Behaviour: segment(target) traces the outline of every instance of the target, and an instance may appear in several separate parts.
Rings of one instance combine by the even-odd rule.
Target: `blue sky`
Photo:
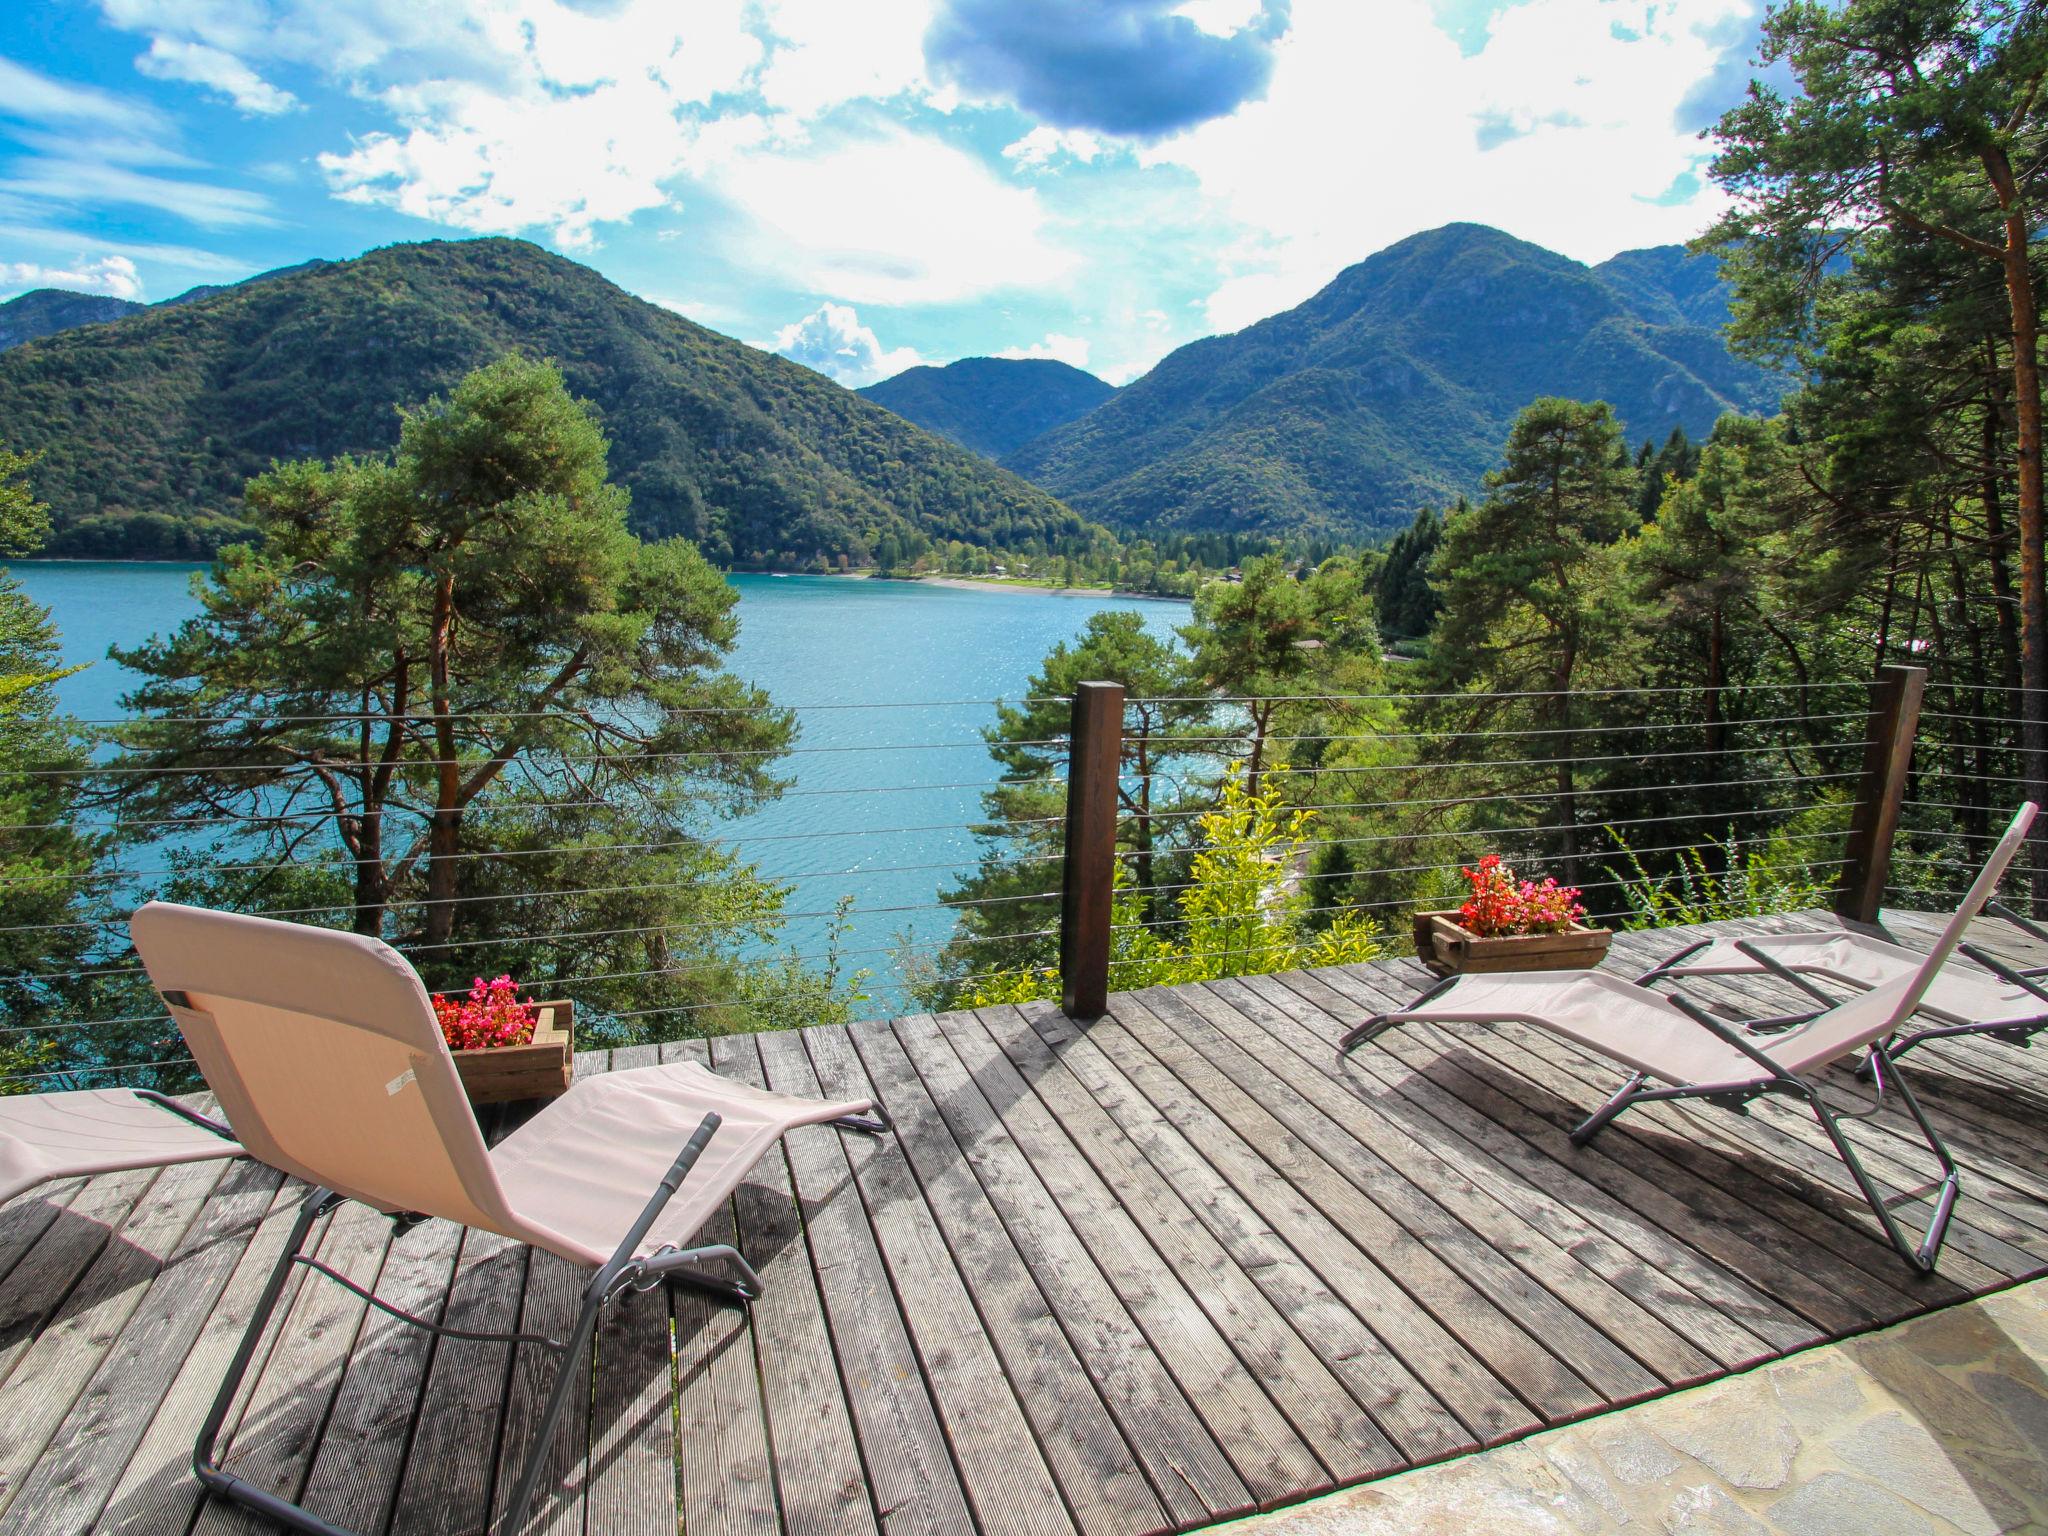
[[[0,16],[0,296],[48,285],[156,301],[198,284],[406,240],[516,234],[589,264],[634,293],[858,385],[915,363],[986,354],[1059,357],[1122,383],[1180,344],[1297,304],[1345,266],[1405,236],[1458,218],[1487,222],[1585,261],[1695,235],[1717,211],[1698,131],[1742,92],[1755,42],[1758,0],[581,0],[21,0]]]

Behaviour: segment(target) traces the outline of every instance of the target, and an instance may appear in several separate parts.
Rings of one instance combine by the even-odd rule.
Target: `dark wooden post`
[[[1106,1011],[1110,951],[1118,797],[1125,689],[1111,682],[1083,682],[1077,686],[1072,702],[1060,938],[1062,1007],[1073,1018],[1097,1018]]]
[[[1847,859],[1836,901],[1837,914],[1852,921],[1875,923],[1879,917],[1907,785],[1915,736],[1928,674],[1925,668],[1886,664],[1872,684],[1866,755],[1845,854]]]

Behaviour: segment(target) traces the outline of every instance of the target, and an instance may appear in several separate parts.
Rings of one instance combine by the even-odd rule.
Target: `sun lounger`
[[[401,956],[375,938],[154,902],[136,911],[130,926],[136,950],[248,1152],[311,1185],[195,1449],[195,1471],[209,1489],[297,1530],[335,1536],[335,1528],[282,1497],[244,1482],[220,1468],[215,1442],[295,1263],[315,1268],[401,1319],[436,1333],[448,1330],[390,1307],[302,1252],[317,1219],[345,1200],[356,1200],[407,1224],[437,1216],[509,1237],[593,1269],[574,1332],[558,1345],[560,1368],[501,1530],[522,1524],[572,1389],[604,1305],[625,1290],[681,1281],[745,1302],[760,1292],[759,1277],[730,1245],[684,1246],[781,1135],[798,1126],[823,1122],[878,1134],[888,1128],[868,1100],[803,1099],[731,1082],[690,1063],[605,1073],[579,1082],[493,1148],[486,1146],[418,976]]]
[[[1852,990],[1868,990],[1918,970],[1924,958],[1920,952],[1870,935],[1836,930],[1717,937],[1684,948],[1637,978],[1646,985],[1694,977],[1774,976],[1802,991],[1825,1008],[1836,1000],[1815,981],[1827,981]],[[2024,1046],[2034,1033],[2048,1027],[2048,968],[2015,968],[1973,944],[1959,943],[1956,951],[1983,969],[1977,971],[1947,964],[1932,980],[1918,1003],[1918,1013],[1934,1022],[1925,1028],[1900,1030],[1887,1046],[1892,1060],[1931,1040],[1981,1033]],[[1993,901],[1984,908],[2013,922],[2035,937],[2048,941],[2048,931]],[[1781,1027],[1810,1016],[1804,1013],[1746,1021],[1751,1032]],[[2017,814],[2030,820],[2035,808],[2028,804]]]
[[[1520,1023],[1566,1037],[1633,1070],[1621,1089],[1570,1134],[1580,1146],[1618,1115],[1635,1104],[1694,1098],[1737,1110],[1764,1093],[1784,1093],[1809,1105],[1895,1249],[1919,1272],[1933,1271],[1959,1188],[1958,1168],[1891,1057],[1886,1039],[1914,1012],[2015,854],[2034,816],[2030,805],[2018,815],[1932,950],[1909,971],[1819,1011],[1774,1036],[1753,1037],[1680,992],[1661,993],[1635,982],[1591,972],[1507,973],[1455,976],[1431,988],[1404,1007],[1369,1019],[1344,1035],[1339,1050],[1347,1053],[1391,1028],[1417,1021],[1443,1025]],[[1840,1128],[1838,1113],[1824,1101],[1816,1073],[1863,1050],[1879,1091],[1875,1112],[1888,1088],[1894,1088],[1942,1170],[1934,1212],[1918,1243],[1901,1228]]]
[[[158,1093],[132,1089],[91,1089],[0,1096],[0,1203],[50,1179],[154,1167],[238,1155],[242,1151],[228,1127]]]

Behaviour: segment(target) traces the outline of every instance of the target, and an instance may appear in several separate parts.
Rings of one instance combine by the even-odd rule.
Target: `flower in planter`
[[[1553,877],[1540,882],[1518,881],[1512,868],[1504,865],[1498,855],[1486,855],[1474,867],[1461,870],[1473,889],[1470,897],[1458,908],[1460,923],[1481,938],[1567,932],[1586,913],[1578,887],[1559,886]]]
[[[537,1023],[537,1007],[518,998],[518,987],[506,974],[489,981],[477,977],[468,996],[457,1001],[436,993],[431,1000],[437,1021],[451,1050],[479,1050],[531,1044]]]

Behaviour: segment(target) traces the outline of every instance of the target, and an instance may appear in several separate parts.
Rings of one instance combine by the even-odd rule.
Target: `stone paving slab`
[[[1214,1528],[1231,1536],[1675,1536],[1986,1536],[2009,1532],[2048,1532],[2048,1279],[1777,1361],[1732,1378],[1283,1510]]]

